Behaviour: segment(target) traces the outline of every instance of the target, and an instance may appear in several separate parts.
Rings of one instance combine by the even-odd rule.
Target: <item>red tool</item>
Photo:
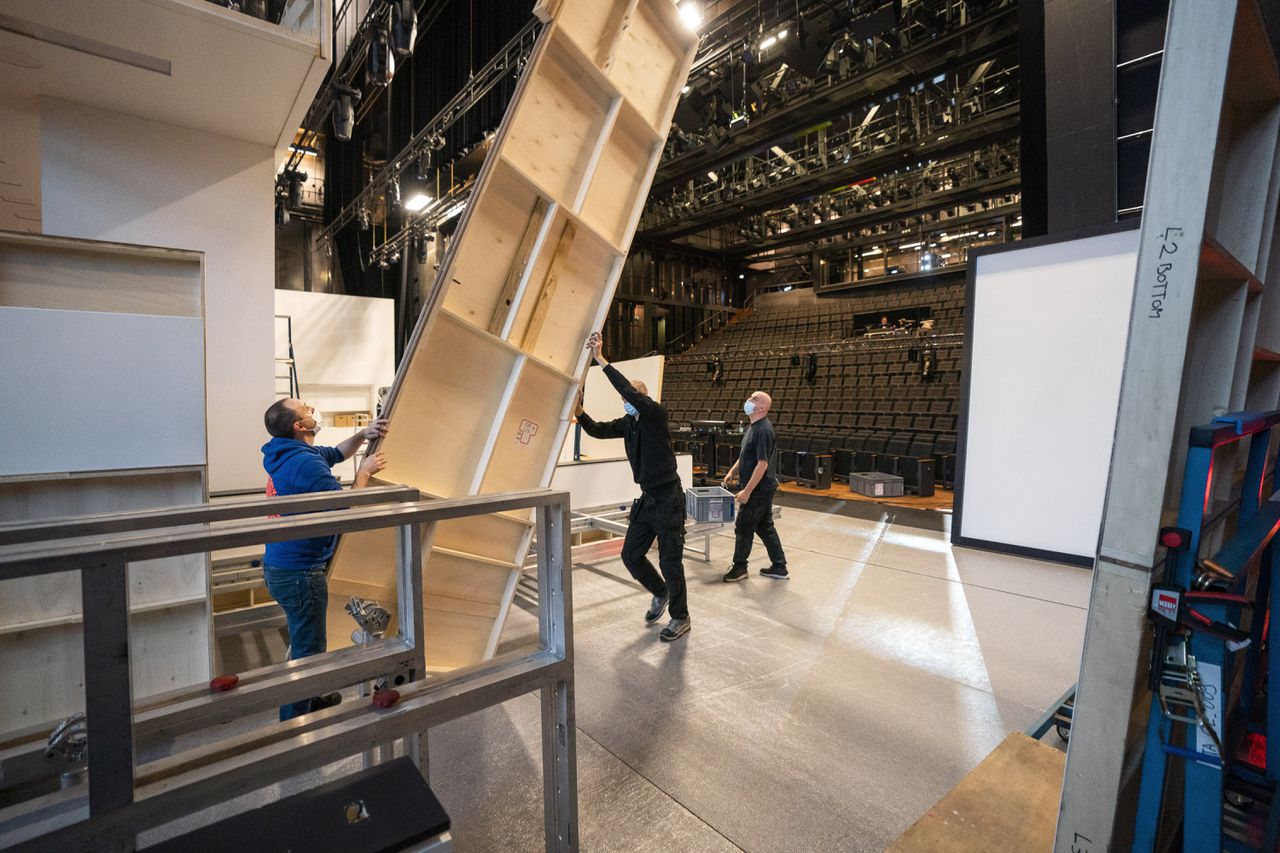
[[[375,707],[385,709],[389,708],[396,704],[400,698],[399,692],[393,689],[383,689],[375,692],[370,703]]]
[[[224,675],[216,677],[210,681],[209,686],[212,692],[225,692],[234,689],[238,684],[239,679],[238,675]]]

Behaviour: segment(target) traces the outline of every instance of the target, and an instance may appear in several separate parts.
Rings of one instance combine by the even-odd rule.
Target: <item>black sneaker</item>
[[[760,571],[760,575],[775,579],[789,579],[789,572],[785,566],[779,567],[772,566]]]
[[[748,571],[746,567],[741,567],[733,566],[722,578],[724,582],[729,583],[741,581],[748,576]]]
[[[678,639],[690,631],[691,626],[691,622],[689,618],[672,618],[667,626],[663,628],[659,636],[661,641],[668,642]]]
[[[644,619],[646,624],[653,624],[661,618],[669,602],[669,594],[664,594],[652,598],[651,606],[645,614]]]

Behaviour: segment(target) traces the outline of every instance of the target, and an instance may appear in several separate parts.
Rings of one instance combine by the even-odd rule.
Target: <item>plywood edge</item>
[[[500,560],[453,549],[438,546],[431,549],[433,553],[439,554],[458,559],[483,564],[489,567],[507,570],[519,570],[520,566],[512,561]]]
[[[1066,755],[1021,733],[1012,733],[886,850],[902,853],[925,851],[1052,850],[1059,808]]]
[[[56,248],[75,252],[121,255],[193,262],[203,265],[204,254],[199,251],[69,237],[0,230],[0,246],[11,245],[43,249]]]

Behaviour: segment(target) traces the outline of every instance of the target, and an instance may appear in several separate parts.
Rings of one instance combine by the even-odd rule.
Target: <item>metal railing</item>
[[[84,602],[85,703],[90,735],[87,796],[83,785],[0,810],[0,848],[19,844],[31,851],[134,849],[138,833],[245,793],[400,740],[425,774],[427,729],[532,691],[541,691],[546,849],[578,849],[568,493],[541,490],[422,502],[414,489],[391,487],[328,494],[259,499],[0,526],[0,581],[79,570]],[[201,685],[134,703],[131,693],[127,565],[134,562],[279,541],[396,527],[400,634],[364,645],[242,673],[235,689],[218,694]],[[516,652],[439,676],[424,677],[422,554],[425,528],[444,520],[528,508],[536,508],[539,645],[534,651]],[[342,705],[138,764],[136,743],[206,728],[291,701],[382,677],[397,685],[402,698],[391,709]],[[42,745],[50,726],[0,738],[6,757]]]

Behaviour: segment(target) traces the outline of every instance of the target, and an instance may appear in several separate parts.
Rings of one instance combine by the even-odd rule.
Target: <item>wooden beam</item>
[[[526,350],[532,349],[545,322],[556,287],[558,275],[557,266],[568,252],[576,235],[576,225],[571,221],[567,221],[550,260],[548,276],[539,294],[532,315],[523,337],[522,347]]]
[[[506,277],[492,316],[488,326],[489,333],[500,337],[509,315],[520,280],[532,256],[538,233],[549,208],[549,203],[540,197],[536,199],[530,219],[518,247],[515,259]]]

